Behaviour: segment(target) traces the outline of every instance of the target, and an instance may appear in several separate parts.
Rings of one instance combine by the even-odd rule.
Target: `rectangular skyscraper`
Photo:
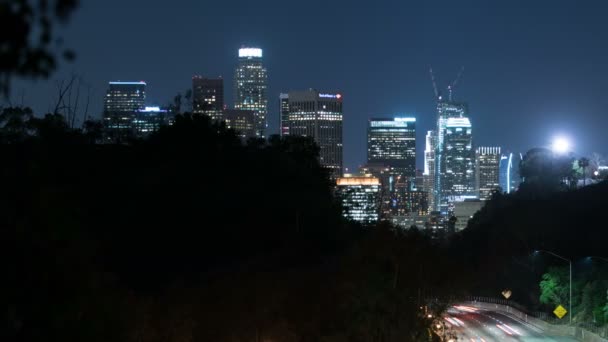
[[[441,197],[444,202],[450,202],[462,200],[464,197],[475,196],[475,169],[474,152],[472,144],[472,127],[469,119],[464,116],[459,118],[449,118],[446,122],[443,156],[444,160],[445,172],[442,176],[442,192]]]
[[[416,119],[412,117],[399,117],[392,119],[370,119],[368,129],[368,164],[381,164],[388,168],[393,175],[397,176],[401,176],[411,182],[416,174],[415,164],[416,152]]]
[[[142,81],[140,82],[122,82],[109,82],[109,86],[104,101],[103,121],[104,125],[104,141],[117,143],[125,141],[134,135],[133,126],[133,122],[138,112],[145,109],[146,87],[146,83]]]
[[[444,100],[440,97],[437,104],[438,119],[435,140],[435,175],[434,184],[435,188],[434,195],[435,193],[434,205],[436,210],[441,210],[447,207],[447,203],[444,194],[448,193],[449,186],[444,185],[446,177],[446,147],[445,140],[448,120],[452,118],[463,118],[468,117],[468,107],[466,103],[456,102],[449,100]]]
[[[280,134],[281,136],[285,136],[289,135],[289,95],[281,92],[280,97]]]
[[[499,190],[500,186],[499,182],[501,154],[500,147],[479,147],[476,151],[476,155],[475,159],[476,163],[476,187],[479,191],[479,200],[488,200],[492,197],[492,193]]]
[[[281,101],[281,108],[288,108],[288,113],[281,113],[282,119],[282,127],[286,128],[289,135],[312,137],[318,145],[320,149],[320,161],[322,165],[330,169],[334,177],[339,177],[342,172],[343,149],[342,136],[342,122],[343,118],[342,109],[342,95],[338,93],[322,93],[316,90],[311,89],[303,91],[291,91],[285,99],[287,103]]]
[[[199,114],[205,114],[210,116],[214,119],[220,119],[220,114],[224,108],[224,83],[222,78],[215,79],[205,78],[201,76],[194,76],[192,79],[192,90],[193,112]]]
[[[251,110],[254,111],[255,116],[256,136],[260,138],[264,138],[266,133],[267,121],[267,72],[262,63],[263,51],[259,48],[240,48],[239,53],[238,65],[236,68],[234,77],[235,97],[235,109]]]
[[[343,214],[346,218],[366,224],[375,223],[379,218],[379,204],[380,180],[370,175],[355,177],[348,175],[344,177],[337,179],[337,192],[342,202]]]
[[[435,131],[427,131],[426,140],[424,159],[423,187],[423,189],[427,194],[428,198],[429,212],[435,210],[435,165],[435,156],[436,150],[435,146],[436,142],[436,136]]]

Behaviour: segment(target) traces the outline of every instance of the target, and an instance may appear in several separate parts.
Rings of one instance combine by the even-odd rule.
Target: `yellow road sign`
[[[552,312],[560,319],[563,318],[567,313],[568,312],[562,305],[558,305],[556,309]]]

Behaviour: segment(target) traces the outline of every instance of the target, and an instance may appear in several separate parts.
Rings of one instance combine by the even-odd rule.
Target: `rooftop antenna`
[[[462,76],[462,75],[464,71],[464,66],[462,66],[455,80],[448,86],[449,100],[450,101],[452,101],[452,94],[453,90],[457,85]]]

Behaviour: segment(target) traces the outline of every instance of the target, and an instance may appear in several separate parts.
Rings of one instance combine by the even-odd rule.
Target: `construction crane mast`
[[[448,96],[449,101],[453,101],[453,91],[456,87],[462,76],[464,72],[464,65],[459,71],[459,72],[453,82],[451,83],[447,86]],[[435,77],[433,70],[431,66],[429,66],[429,70],[435,96],[436,100],[441,100],[441,95],[438,89]]]

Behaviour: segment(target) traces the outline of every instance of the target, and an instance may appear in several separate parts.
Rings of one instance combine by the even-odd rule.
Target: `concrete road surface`
[[[502,313],[484,310],[466,306],[458,306],[458,305],[449,309],[444,318],[446,329],[450,329],[458,335],[458,341],[482,342],[501,341],[524,341],[528,342],[537,341],[557,341],[561,342],[570,341],[578,341],[572,337],[558,336],[549,336],[539,328]]]

